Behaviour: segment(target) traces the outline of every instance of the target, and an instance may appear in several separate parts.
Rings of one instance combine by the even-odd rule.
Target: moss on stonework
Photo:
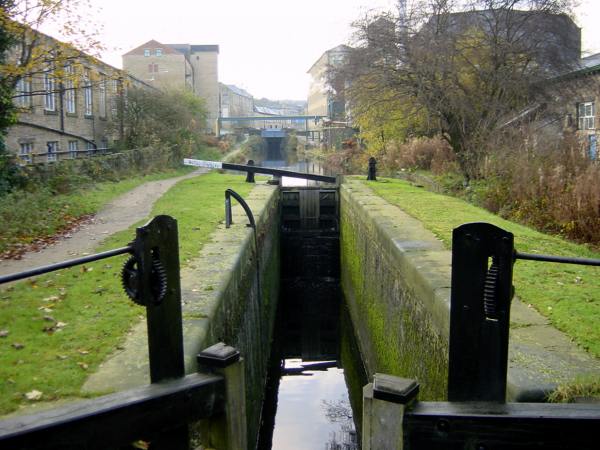
[[[362,431],[363,386],[369,382],[363,363],[354,332],[349,312],[346,305],[342,305],[340,325],[340,357],[344,371],[344,377],[348,391],[349,398],[355,424],[360,435]]]
[[[347,300],[356,302],[350,308],[355,328],[361,328],[357,334],[362,337],[361,351],[372,353],[365,358],[374,367],[368,367],[371,376],[375,371],[418,380],[422,387],[420,398],[424,400],[439,400],[445,398],[447,386],[447,347],[433,329],[426,310],[418,301],[409,286],[404,286],[397,268],[393,267],[388,250],[377,242],[375,228],[355,206],[345,202],[341,219],[341,258],[343,285],[349,285],[353,292],[345,293]]]

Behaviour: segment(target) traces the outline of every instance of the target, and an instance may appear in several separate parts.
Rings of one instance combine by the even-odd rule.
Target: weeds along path
[[[25,253],[21,260],[0,260],[0,275],[5,275],[77,257],[90,252],[106,237],[114,233],[125,229],[149,215],[155,202],[167,191],[179,181],[205,173],[206,169],[200,169],[189,174],[173,178],[148,182],[137,187],[113,200],[97,213],[91,221],[72,233],[70,235],[39,251]]]

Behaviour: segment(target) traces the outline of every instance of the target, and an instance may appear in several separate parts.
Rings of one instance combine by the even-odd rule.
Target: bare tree
[[[343,399],[335,401],[321,400],[321,406],[323,409],[328,420],[332,423],[350,423],[353,418],[352,410],[349,401]]]
[[[397,106],[387,109],[407,126],[427,132],[424,128],[441,133],[453,148],[465,178],[477,177],[486,142],[510,117],[533,102],[542,101],[547,92],[547,81],[573,68],[578,63],[580,47],[580,32],[569,17],[571,0],[476,0],[465,2],[453,0],[410,1],[399,17],[391,13],[369,16],[355,23],[356,33],[355,49],[343,69],[345,79],[350,80],[347,95],[354,115],[369,114],[383,103]]]

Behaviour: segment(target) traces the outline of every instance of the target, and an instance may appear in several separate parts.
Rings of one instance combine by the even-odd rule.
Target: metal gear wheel
[[[140,283],[138,266],[138,262],[135,256],[131,256],[124,264],[121,274],[121,279],[123,288],[128,297],[133,300],[136,304],[146,306],[140,294]],[[161,303],[165,298],[167,291],[167,276],[166,271],[158,258],[153,257],[152,263],[151,280],[152,303],[156,305]]]
[[[485,277],[483,298],[484,302],[484,312],[487,319],[498,320],[497,301],[498,303],[497,294],[497,288],[500,274],[498,265],[495,257],[494,257]]]

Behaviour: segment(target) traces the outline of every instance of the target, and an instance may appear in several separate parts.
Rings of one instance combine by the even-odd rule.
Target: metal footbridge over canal
[[[319,115],[272,115],[268,116],[248,116],[218,117],[216,120],[216,135],[219,136],[222,128],[222,123],[245,123],[276,122],[281,123],[281,126],[274,128],[261,127],[261,136],[268,139],[279,138],[283,138],[286,136],[285,127],[285,123],[304,123],[305,128],[304,133],[307,134],[313,133],[309,130],[308,125],[311,122],[317,124],[322,121],[326,120],[327,116]]]
[[[466,224],[454,230],[448,389],[448,402],[422,402],[417,400],[419,385],[414,381],[377,373],[365,392],[363,411],[363,449],[475,449],[479,450],[535,448],[552,449],[597,449],[600,418],[600,405],[519,403],[506,403],[506,384],[510,301],[512,296],[512,270],[514,262],[519,259],[600,266],[599,260],[554,257],[519,253],[514,248],[512,234],[488,224]],[[134,240],[126,247],[0,278],[0,284],[123,254],[132,255],[122,274],[127,296],[147,309],[151,385],[29,415],[0,420],[0,449],[95,449],[118,448],[142,438],[151,442],[151,449],[190,449],[188,424],[202,420],[202,429],[219,435],[220,449],[244,450],[254,445],[246,440],[245,393],[243,368],[238,350],[223,343],[214,345],[197,355],[198,373],[184,374],[182,313],[179,272],[177,222],[169,216],[159,216],[137,230]],[[188,160],[189,165],[244,171],[248,174],[247,181],[252,182],[255,172],[332,183],[328,186],[283,191],[281,210],[284,232],[293,232],[320,225],[304,216],[322,211],[322,226],[330,231],[339,231],[336,178],[261,167],[202,161]],[[232,197],[242,204],[252,227],[256,227],[252,212],[242,197],[229,190],[226,194],[226,219],[229,226]]]

